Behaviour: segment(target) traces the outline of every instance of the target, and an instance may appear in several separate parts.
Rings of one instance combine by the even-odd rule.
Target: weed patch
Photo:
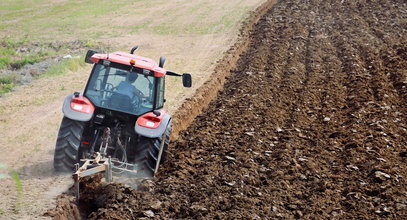
[[[19,69],[23,67],[25,65],[29,64],[33,64],[42,60],[44,56],[38,55],[34,55],[30,54],[30,55],[22,57],[22,58],[12,63],[10,63],[10,66],[14,69]]]
[[[10,57],[0,57],[0,69],[2,69],[8,66],[11,62],[11,61]]]
[[[84,57],[82,56],[78,57],[69,59],[65,59],[60,62],[50,66],[50,67],[45,74],[40,75],[40,77],[47,77],[64,74],[65,73],[69,71],[76,71],[80,69],[78,68],[85,66]]]
[[[6,75],[4,76],[0,76],[0,96],[1,96],[6,93],[11,91],[14,86],[14,82],[16,77],[14,76],[16,75]]]
[[[11,176],[15,183],[16,188],[17,192],[17,194],[20,198],[21,197],[23,192],[23,188],[20,177],[19,176],[17,172],[16,171],[12,171],[12,175]]]
[[[20,40],[15,40],[8,37],[0,39],[0,69],[10,68],[13,69],[19,69],[28,64],[33,64],[40,61],[44,59],[51,54],[52,54],[51,49],[44,45],[41,45],[37,43],[29,43],[29,39],[25,38]]]
[[[14,83],[10,83],[12,84],[0,84],[0,96],[4,95],[4,94],[9,92],[12,91],[13,86],[14,88]]]
[[[76,71],[85,65],[83,56],[60,60],[56,57],[62,57],[63,54],[84,54],[84,49],[93,48],[102,51],[106,47],[94,40],[90,39],[83,41],[79,40],[68,42],[32,42],[26,38],[19,40],[15,40],[8,37],[0,38],[0,69],[8,69],[12,71],[11,74],[4,76],[0,75],[0,97],[6,93],[10,92],[17,85],[21,84],[21,79],[27,79],[21,76],[21,73],[25,73],[30,74],[28,80],[45,77],[64,74],[69,71]],[[26,68],[25,66],[29,64],[33,64],[45,61],[44,65],[40,64],[41,65]]]
[[[16,55],[16,51],[12,48],[7,48],[7,47],[5,48],[0,48],[0,55],[4,56],[5,55]]]
[[[89,39],[84,41],[84,46],[88,48],[92,48],[97,47],[97,45],[96,41],[92,40],[93,39]]]
[[[17,172],[16,171],[12,171],[11,174],[11,176],[14,181],[17,194],[17,200],[15,204],[15,211],[18,213],[21,208],[23,196],[23,186],[21,182],[21,180]]]

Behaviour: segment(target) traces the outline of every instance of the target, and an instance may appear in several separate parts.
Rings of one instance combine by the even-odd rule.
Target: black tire
[[[75,165],[78,161],[79,150],[81,142],[82,136],[83,131],[85,127],[85,122],[76,121],[68,118],[64,117],[61,124],[57,139],[54,156],[54,170],[62,172],[71,172],[75,169]]]
[[[153,176],[159,155],[159,151],[162,141],[164,135],[166,136],[163,150],[160,162],[161,165],[166,161],[167,153],[168,146],[170,141],[171,125],[171,121],[170,121],[165,132],[163,136],[157,138],[153,138],[141,137],[137,145],[136,153],[135,158],[135,163],[138,164],[140,170],[143,170],[148,176]]]

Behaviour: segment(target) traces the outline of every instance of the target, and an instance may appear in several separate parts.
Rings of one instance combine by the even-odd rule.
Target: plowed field
[[[407,40],[407,3],[401,0],[357,1],[294,0],[279,2],[267,11],[250,33],[248,50],[243,53],[225,84],[223,91],[193,123],[171,146],[169,160],[161,169],[155,182],[145,181],[138,191],[117,183],[89,185],[82,190],[81,210],[83,217],[90,219],[130,219],[142,217],[167,218],[236,219],[267,218],[358,219],[376,219],[380,218],[407,219]],[[53,216],[68,216],[61,207],[47,213]]]

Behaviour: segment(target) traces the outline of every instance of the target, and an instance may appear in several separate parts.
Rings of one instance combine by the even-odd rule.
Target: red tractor
[[[183,87],[191,87],[192,82],[190,73],[180,74],[163,69],[165,58],[161,56],[158,64],[151,59],[133,54],[137,47],[133,47],[130,53],[118,52],[104,54],[89,50],[84,61],[94,65],[83,93],[76,92],[66,97],[63,106],[63,117],[57,139],[54,157],[54,167],[56,171],[66,171],[71,172],[75,170],[75,165],[83,163],[88,160],[99,162],[101,158],[109,158],[109,162],[113,168],[118,170],[137,171],[138,175],[150,177],[154,175],[160,164],[164,162],[171,132],[171,116],[163,110],[164,103],[165,76],[182,76]]]

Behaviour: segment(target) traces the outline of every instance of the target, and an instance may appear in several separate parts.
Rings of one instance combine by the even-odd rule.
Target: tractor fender
[[[161,114],[160,116],[156,116],[153,112],[149,112],[143,115],[138,118],[135,124],[135,132],[140,135],[145,137],[152,138],[156,138],[161,137],[164,133],[171,119],[171,117],[168,113],[167,115],[164,110],[159,110]]]
[[[65,117],[66,117],[73,120],[85,122],[90,121],[93,116],[94,111],[92,111],[88,113],[81,112],[76,110],[73,110],[71,106],[72,99],[74,98],[74,94],[69,94],[65,99],[63,104],[62,111]],[[79,95],[79,99],[84,99],[88,100],[86,97],[80,96]],[[93,109],[93,105],[89,102],[89,103],[92,107]]]

